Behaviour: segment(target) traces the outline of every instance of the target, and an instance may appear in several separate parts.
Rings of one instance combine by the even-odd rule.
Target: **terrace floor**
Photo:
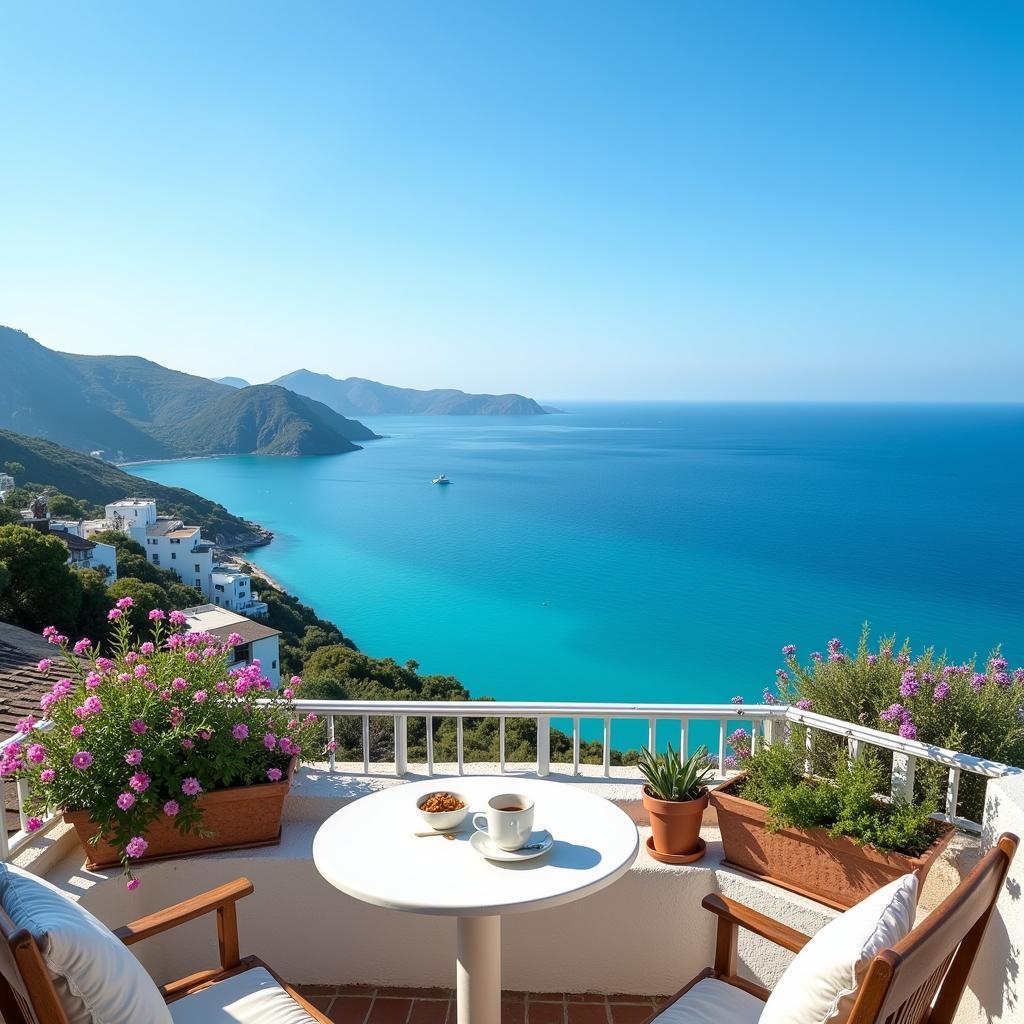
[[[442,988],[406,988],[359,986],[298,985],[298,991],[337,1024],[454,1024],[456,1017],[454,991]],[[502,1024],[640,1024],[668,997],[624,994],[610,995],[592,995],[577,993],[528,993],[506,991],[502,998]]]

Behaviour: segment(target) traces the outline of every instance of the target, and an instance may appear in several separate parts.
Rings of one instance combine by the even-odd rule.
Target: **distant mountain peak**
[[[225,376],[227,377],[215,378],[213,382],[223,384],[238,389],[249,387],[250,383],[242,378],[231,376]]]
[[[415,415],[544,415],[549,412],[532,399],[518,394],[471,394],[455,389],[420,390],[389,385],[358,377],[338,378],[301,368],[271,382],[323,403],[342,415],[355,416],[394,414]]]

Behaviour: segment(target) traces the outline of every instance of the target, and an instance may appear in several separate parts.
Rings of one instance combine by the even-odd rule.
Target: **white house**
[[[68,564],[74,568],[92,568],[106,571],[107,583],[117,581],[116,549],[113,545],[94,541],[89,538],[83,521],[50,519],[48,523],[49,528],[47,532],[63,541],[69,550]]]
[[[252,592],[252,581],[250,575],[230,565],[214,565],[211,574],[211,599],[215,605],[255,618],[267,616],[268,608],[266,603],[258,600],[258,595]]]
[[[142,498],[138,499],[126,499],[116,502],[108,503],[105,507],[106,516],[118,531],[132,535],[133,528],[146,526],[155,523],[157,519],[157,509],[155,499]]]
[[[207,632],[225,642],[231,634],[236,633],[242,637],[242,642],[234,647],[230,667],[249,664],[255,660],[259,660],[263,674],[268,678],[275,689],[280,685],[279,642],[280,631],[214,604],[205,604],[184,610],[189,630]]]
[[[14,478],[9,474],[0,472],[0,501],[2,501],[6,492],[14,488],[15,486]]]

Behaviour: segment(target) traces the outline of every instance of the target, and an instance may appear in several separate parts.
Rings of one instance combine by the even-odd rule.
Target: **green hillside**
[[[360,423],[283,388],[267,386],[241,389],[167,368],[149,360],[131,356],[97,356],[60,353],[44,347],[22,331],[0,326],[0,362],[5,368],[4,386],[0,390],[0,428],[48,439],[81,452],[103,450],[110,456],[133,460],[216,454],[261,454],[306,455],[335,454],[357,450],[356,441],[375,438],[375,434]]]
[[[222,506],[185,489],[165,486],[135,477],[106,462],[76,452],[40,438],[27,437],[0,428],[0,463],[16,462],[24,466],[24,472],[18,474],[17,485],[30,484],[56,488],[59,492],[100,505],[126,497],[151,497],[157,499],[159,514],[175,516],[202,528],[203,536],[224,546],[251,547],[266,542],[268,534],[259,527],[231,514]]]

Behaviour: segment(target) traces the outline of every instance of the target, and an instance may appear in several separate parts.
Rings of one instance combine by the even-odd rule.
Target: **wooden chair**
[[[848,1024],[951,1024],[1019,842],[1017,836],[1003,833],[996,844],[943,902],[894,947],[880,951],[871,962],[858,989]],[[736,976],[738,930],[742,927],[796,954],[804,947],[810,937],[726,897],[713,894],[705,897],[701,906],[718,917],[714,967],[702,972],[644,1022],[650,1024],[666,1013],[679,1024],[687,1024],[685,995],[705,978],[723,982],[763,1001],[770,996],[769,990]]]
[[[188,976],[161,987],[160,991],[168,1005],[184,1000],[184,1004],[172,1012],[176,1022],[189,1020],[187,999],[258,967],[267,971],[288,996],[317,1024],[330,1024],[329,1020],[256,957],[240,957],[235,902],[255,891],[252,883],[243,877],[171,907],[131,922],[113,933],[126,945],[131,945],[204,915],[216,912],[220,965]],[[0,945],[0,1015],[6,1024],[69,1024],[38,944],[26,929],[16,929],[9,916],[0,909],[0,931],[4,940]]]

